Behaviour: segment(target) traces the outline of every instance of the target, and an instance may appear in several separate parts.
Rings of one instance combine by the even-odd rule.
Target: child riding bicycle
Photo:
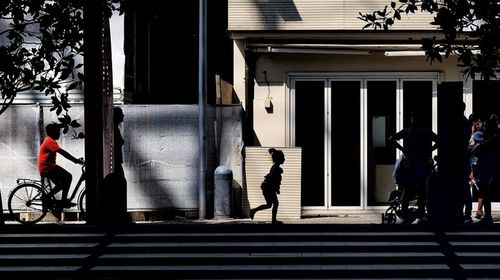
[[[58,217],[62,208],[69,208],[76,205],[68,200],[67,198],[72,179],[72,175],[63,168],[56,164],[56,156],[58,153],[76,164],[84,164],[83,159],[77,159],[58,145],[57,141],[60,137],[60,126],[54,122],[45,126],[47,136],[44,140],[39,150],[38,157],[38,168],[41,176],[49,179],[55,184],[54,188],[42,198],[44,205],[50,203],[52,197],[58,192],[62,191],[62,195],[60,203],[57,208],[59,209],[54,214]]]

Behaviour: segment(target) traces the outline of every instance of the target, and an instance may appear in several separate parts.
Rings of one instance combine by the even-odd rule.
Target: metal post
[[[103,4],[102,0],[87,0],[84,5],[84,15],[85,25],[84,36],[85,48],[84,59],[85,65],[84,72],[85,82],[84,87],[85,135],[86,184],[87,196],[87,224],[100,224],[99,202],[99,188],[102,183],[103,173],[103,121],[102,114],[103,110],[102,105],[103,82],[102,43],[102,18]]]
[[[207,44],[206,37],[206,0],[199,0],[199,61],[198,65],[199,69],[198,74],[199,111],[198,117],[199,137],[199,174],[198,178],[199,208],[199,219],[206,219],[206,122],[205,124],[206,114],[205,110],[206,102],[206,90],[207,74],[206,51]]]

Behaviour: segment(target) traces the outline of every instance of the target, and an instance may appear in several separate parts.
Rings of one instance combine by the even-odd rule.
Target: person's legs
[[[425,180],[424,182],[420,182],[417,186],[417,218],[421,219],[422,218],[425,216],[426,210],[426,185]]]
[[[407,218],[410,199],[410,194],[409,187],[405,185],[406,186],[401,186],[401,217],[403,220]]]
[[[273,193],[272,198],[273,200],[272,205],[273,203],[272,214],[272,223],[280,223],[277,219],[277,215],[279,203],[276,193]]]
[[[266,191],[263,190],[263,195],[266,201],[266,204],[263,204],[253,209],[250,209],[250,218],[253,220],[255,213],[259,211],[271,208],[273,205],[273,201],[272,192]],[[275,194],[274,194],[275,196],[277,195]]]
[[[469,182],[471,188],[473,192],[473,193],[477,195],[477,207],[475,217],[477,219],[482,219],[484,214],[483,211],[483,205],[482,194],[478,187],[476,179],[472,178],[471,178]]]
[[[483,200],[484,212],[484,216],[483,221],[486,223],[490,223],[492,222],[491,203],[491,195],[490,197],[491,192],[491,188],[489,185],[485,187],[485,191],[483,193]]]
[[[271,208],[274,205],[270,204],[263,204],[253,209],[251,209],[251,218],[252,220],[256,212],[267,209]]]
[[[464,178],[463,187],[463,201],[464,207],[463,218],[465,223],[469,223],[472,222],[472,198],[471,189],[468,180],[468,178]]]
[[[490,192],[490,187],[492,187],[488,184],[480,184],[480,186],[479,186],[482,199],[482,201],[484,209],[484,214],[483,219],[479,222],[487,224],[492,223],[491,203]]]
[[[484,215],[483,208],[483,199],[481,194],[479,192],[478,196],[477,205],[476,215],[475,217],[479,219],[482,219]]]
[[[60,191],[62,191],[61,201],[66,201],[71,184],[72,180],[72,174],[67,171],[63,168],[59,166],[56,166],[56,167],[46,174],[46,177],[50,179],[55,185],[51,192],[48,193],[48,197],[52,196]]]

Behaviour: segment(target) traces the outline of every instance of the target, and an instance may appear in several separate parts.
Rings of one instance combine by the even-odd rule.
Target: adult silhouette
[[[425,216],[426,194],[426,181],[432,169],[432,151],[437,148],[437,135],[429,129],[421,126],[413,111],[411,112],[410,119],[410,126],[401,130],[388,139],[403,153],[402,159],[404,159],[408,174],[403,183],[397,185],[402,189],[402,203],[401,208],[402,223],[409,223],[414,219],[408,218],[408,209],[410,200],[417,195],[417,218],[421,221]],[[402,139],[404,144],[402,145],[397,142]]]
[[[121,176],[125,177],[124,173],[123,164],[123,154],[122,149],[125,142],[123,138],[120,130],[119,125],[123,122],[124,118],[123,110],[119,107],[114,107],[113,113],[114,133],[114,154],[113,159],[114,173],[120,174]]]

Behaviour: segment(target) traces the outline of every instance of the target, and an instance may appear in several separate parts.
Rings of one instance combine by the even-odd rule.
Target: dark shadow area
[[[264,22],[267,29],[273,30],[279,28],[279,19],[282,19],[284,21],[302,21],[302,19],[293,0],[285,0],[281,1],[255,1],[255,3],[260,12],[263,19],[262,22]]]
[[[125,176],[129,186],[129,195],[134,194],[135,200],[133,204],[128,206],[129,210],[143,212],[144,219],[154,216],[167,219],[184,218],[196,218],[198,214],[198,163],[197,159],[198,149],[196,106],[189,107],[183,106],[123,106],[124,114],[129,117],[124,119],[123,134],[127,141],[124,147]],[[212,149],[215,145],[214,121],[207,121],[207,147],[212,147],[207,152],[206,184],[207,188],[207,217],[213,216],[213,198],[213,173],[215,169],[217,157]],[[214,120],[216,110],[208,110],[208,120]],[[131,189],[135,186],[141,189]],[[146,213],[153,211],[157,213]]]
[[[198,47],[199,43],[198,28],[199,4],[197,0],[145,0],[143,1],[131,1],[125,16],[125,98],[128,102],[138,104],[198,104]],[[215,104],[215,74],[219,73],[224,80],[232,83],[232,43],[227,32],[227,0],[220,0],[207,2],[207,52],[207,100],[209,104]]]
[[[250,203],[248,198],[248,194],[247,185],[248,187],[246,172],[243,172],[242,177],[243,187],[242,185],[241,192],[241,205],[242,209],[241,212],[241,217],[246,218],[250,217],[250,207],[251,209]],[[243,170],[246,170],[246,164],[244,159],[242,165]],[[242,152],[243,158],[245,159],[246,157],[245,148]]]
[[[243,188],[237,181],[233,179],[231,184],[232,188],[231,203],[231,216],[234,218],[243,218]]]
[[[273,105],[272,100],[270,100],[266,101],[266,103],[265,108],[267,113],[269,114],[273,114],[274,110],[274,103]]]

